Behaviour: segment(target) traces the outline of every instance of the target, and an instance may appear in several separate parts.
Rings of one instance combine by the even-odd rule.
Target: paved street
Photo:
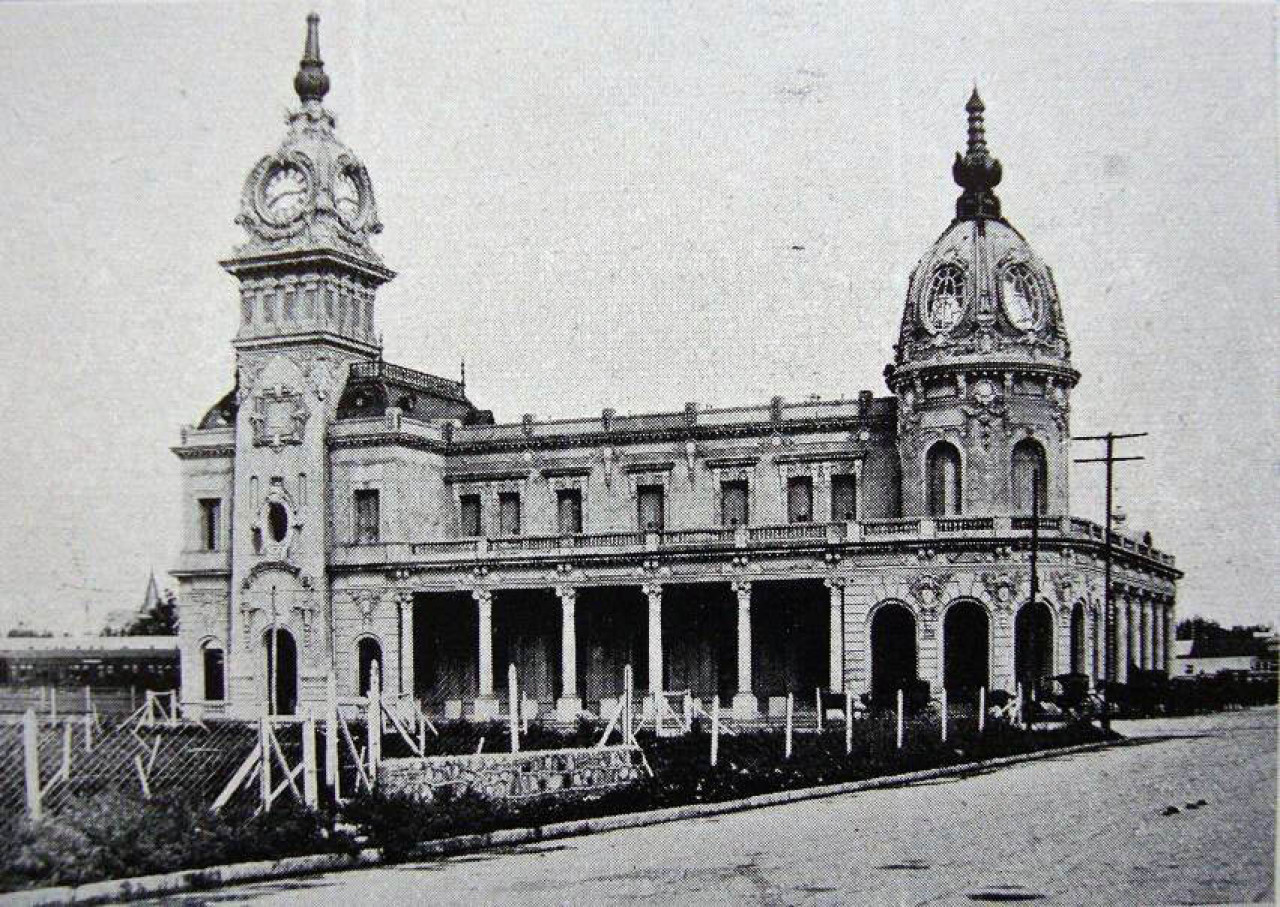
[[[1040,904],[1175,904],[1272,901],[1276,782],[1276,713],[1264,709],[1207,717],[1123,723],[1121,732],[1144,739],[1141,745],[1014,766],[986,774],[586,837],[413,865],[225,889],[187,902],[254,901],[345,905],[374,902],[579,904],[652,901],[683,903],[981,904],[980,892],[1007,885],[1002,900],[1021,892]]]

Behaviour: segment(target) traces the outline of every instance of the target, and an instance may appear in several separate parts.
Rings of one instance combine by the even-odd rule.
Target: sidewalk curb
[[[869,779],[753,796],[735,800],[682,806],[456,837],[424,842],[414,849],[414,859],[455,855],[495,847],[507,847],[567,837],[661,824],[679,820],[712,816],[875,789],[894,787],[937,778],[970,774],[1007,765],[1127,745],[1130,741],[1122,740],[1084,744]],[[367,848],[354,857],[342,854],[320,854],[218,866],[143,877],[95,882],[73,887],[53,887],[0,894],[0,905],[19,907],[42,907],[46,905],[99,904],[217,889],[228,885],[375,866],[383,863],[378,849]]]

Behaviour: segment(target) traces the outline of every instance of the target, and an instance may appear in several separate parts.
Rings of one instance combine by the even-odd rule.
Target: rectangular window
[[[788,521],[792,523],[802,523],[813,522],[813,490],[812,479],[807,476],[789,478],[787,489]]]
[[[562,489],[557,492],[557,501],[559,533],[564,535],[581,534],[583,529],[582,494],[579,489]]]
[[[515,536],[520,534],[521,515],[520,510],[520,495],[515,492],[503,492],[498,495],[499,511],[500,534],[504,536]]]
[[[848,474],[832,476],[831,496],[832,506],[831,519],[836,522],[856,520],[858,516],[856,512],[856,493],[855,476]]]
[[[483,532],[481,501],[480,496],[476,494],[466,494],[460,496],[460,527],[462,535],[468,537],[482,536]]]
[[[748,485],[746,481],[737,480],[721,482],[721,509],[722,525],[727,527],[744,526],[748,525]]]
[[[380,538],[380,497],[378,489],[359,489],[354,492],[355,526],[355,539],[358,544],[370,544],[377,543]]]
[[[642,485],[637,487],[638,513],[638,526],[642,531],[651,532],[659,532],[664,529],[665,515],[664,489],[662,485]]]
[[[296,320],[296,294],[294,289],[286,289],[284,296],[284,300],[282,312],[282,321],[287,322],[291,322]]]
[[[201,499],[199,502],[201,523],[200,527],[202,548],[206,551],[217,551],[220,547],[220,519],[221,499]]]

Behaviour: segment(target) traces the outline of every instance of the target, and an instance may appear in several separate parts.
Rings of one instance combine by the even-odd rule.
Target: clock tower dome
[[[951,174],[963,191],[957,201],[955,218],[915,267],[909,282],[894,362],[886,368],[887,383],[898,399],[903,512],[907,515],[942,516],[1030,513],[1034,495],[1042,512],[1065,513],[1068,507],[1068,398],[1080,375],[1073,369],[1054,274],[1004,216],[994,189],[1002,179],[1002,167],[986,145],[983,103],[976,89],[967,103],[968,143],[964,155],[957,154]]]

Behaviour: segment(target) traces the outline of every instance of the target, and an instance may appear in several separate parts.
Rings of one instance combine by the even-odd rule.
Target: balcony
[[[1041,540],[1101,542],[1105,533],[1101,526],[1076,517],[1048,516],[958,516],[933,518],[906,518],[827,523],[795,523],[771,526],[687,528],[645,532],[633,531],[555,536],[519,536],[339,545],[333,550],[332,563],[337,567],[386,566],[534,558],[560,559],[568,555],[615,554],[665,551],[778,549],[783,548],[848,547],[928,539],[945,540],[1001,540],[1024,543],[1031,538],[1033,518]],[[1173,557],[1113,532],[1114,547],[1171,568],[1176,564]]]

